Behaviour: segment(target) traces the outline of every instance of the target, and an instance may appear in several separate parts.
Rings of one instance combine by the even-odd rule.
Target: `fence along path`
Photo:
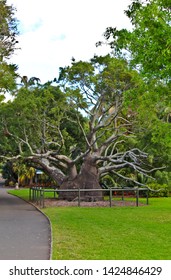
[[[41,187],[33,187],[29,189],[29,200],[35,203],[41,207],[44,208],[45,204],[45,193],[50,193],[50,192],[54,194],[54,198],[56,197],[57,193],[62,192],[77,192],[77,196],[78,195],[76,199],[78,202],[78,206],[81,206],[81,192],[86,192],[96,191],[109,192],[109,206],[112,207],[112,199],[114,198],[113,193],[114,192],[119,191],[117,192],[122,192],[122,200],[124,200],[124,193],[127,192],[134,191],[135,203],[138,208],[139,204],[139,196],[140,192],[144,191],[146,194],[146,203],[148,206],[149,200],[149,189],[147,188],[119,188],[99,189],[68,189],[62,190],[54,188],[52,189],[48,189]]]

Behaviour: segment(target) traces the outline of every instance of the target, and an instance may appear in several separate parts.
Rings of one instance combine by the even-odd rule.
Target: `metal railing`
[[[121,198],[122,201],[124,201],[124,196],[126,192],[133,192],[135,196],[135,204],[137,208],[139,205],[139,200],[140,192],[142,192],[142,191],[146,193],[146,203],[148,206],[149,202],[149,189],[147,188],[119,188],[99,189],[79,189],[81,188],[75,189],[67,189],[63,190],[54,188],[55,189],[48,189],[40,187],[33,187],[29,189],[29,200],[35,203],[41,207],[42,208],[46,207],[45,206],[45,193],[53,193],[53,197],[56,198],[57,198],[57,194],[59,194],[61,192],[77,192],[77,197],[73,200],[76,201],[77,199],[78,205],[80,208],[82,199],[81,198],[81,192],[92,192],[96,191],[103,192],[109,192],[109,207],[112,207],[112,199],[114,199],[115,195],[114,196],[113,192],[120,192],[122,193]]]

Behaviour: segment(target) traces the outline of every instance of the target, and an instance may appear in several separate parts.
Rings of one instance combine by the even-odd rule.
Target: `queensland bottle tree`
[[[71,66],[61,68],[57,86],[53,86],[49,83],[42,85],[21,88],[13,101],[1,104],[1,158],[10,158],[14,160],[21,158],[28,162],[34,166],[41,168],[55,180],[61,189],[72,189],[74,192],[64,192],[60,194],[60,198],[73,199],[79,195],[73,189],[81,188],[89,190],[101,188],[99,182],[102,177],[112,172],[113,176],[118,176],[126,181],[133,181],[138,185],[142,185],[126,173],[126,169],[149,176],[153,168],[148,165],[148,157],[147,153],[141,151],[136,140],[136,132],[137,124],[136,120],[138,113],[138,104],[132,111],[132,107],[136,100],[140,99],[144,88],[148,86],[141,78],[136,70],[130,70],[128,63],[123,59],[118,59],[109,55],[103,57],[94,57],[89,62],[79,61],[77,62],[73,61]],[[91,191],[81,192],[82,199],[89,200],[102,199],[103,195],[102,192]]]

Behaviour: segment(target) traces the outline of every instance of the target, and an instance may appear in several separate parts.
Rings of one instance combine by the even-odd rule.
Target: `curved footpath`
[[[33,206],[17,197],[8,194],[6,189],[0,188],[0,260],[46,260],[50,259],[51,241],[51,231],[50,224],[47,218],[39,211]]]

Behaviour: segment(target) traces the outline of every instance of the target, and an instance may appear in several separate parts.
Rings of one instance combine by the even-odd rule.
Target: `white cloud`
[[[111,26],[121,28],[130,26],[129,21],[124,14],[124,11],[131,2],[131,0],[61,0],[50,0],[46,1],[42,0],[31,0],[27,1],[19,0],[8,0],[8,3],[13,4],[17,9],[16,16],[20,22],[21,33],[19,37],[19,46],[21,49],[17,51],[13,58],[12,57],[13,62],[19,65],[19,71],[21,75],[38,76],[44,82],[52,79],[58,75],[58,68],[69,64],[71,60],[71,57],[86,60],[92,57],[95,53],[99,54],[107,51],[100,48],[96,49],[95,43],[101,39],[106,27]]]

